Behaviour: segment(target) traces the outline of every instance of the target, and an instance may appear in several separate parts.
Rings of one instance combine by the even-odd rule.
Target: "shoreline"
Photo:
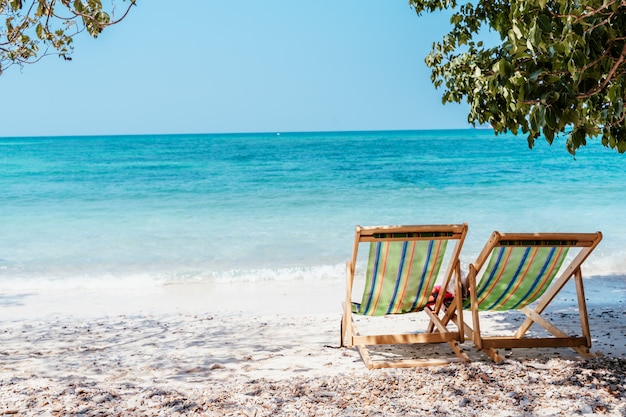
[[[215,313],[226,314],[237,313],[264,314],[341,314],[341,303],[345,295],[345,284],[343,280],[329,280],[305,280],[242,282],[192,283],[168,284],[140,289],[104,288],[85,288],[42,290],[35,289],[13,290],[0,295],[0,307],[3,320],[38,319],[57,316],[70,317],[78,314],[89,317],[94,317],[127,314]]]
[[[626,412],[626,306],[623,300],[603,304],[601,296],[609,289],[625,291],[623,276],[599,286],[585,282],[595,359],[583,360],[571,349],[517,349],[507,355],[505,363],[497,365],[467,342],[463,346],[473,362],[439,367],[377,370],[368,370],[355,349],[338,348],[340,311],[345,289],[343,280],[168,285],[144,290],[82,290],[50,292],[18,292],[1,296],[2,324],[0,331],[0,404],[0,415],[191,415],[195,416],[334,415],[496,415],[563,415],[596,413],[619,416]],[[486,327],[502,325],[502,317],[495,317]]]
[[[83,288],[41,289],[35,288],[13,289],[0,289],[0,313],[3,320],[14,320],[40,318],[51,316],[72,316],[78,314],[92,317],[135,313],[140,312],[151,314],[167,313],[234,312],[247,312],[251,314],[341,314],[341,306],[345,296],[345,278],[338,279],[300,280],[268,280],[256,281],[171,283],[140,288]],[[621,307],[626,303],[626,275],[609,275],[584,278],[586,302],[588,306]],[[576,296],[571,281],[552,302],[556,305],[567,305],[573,303]]]

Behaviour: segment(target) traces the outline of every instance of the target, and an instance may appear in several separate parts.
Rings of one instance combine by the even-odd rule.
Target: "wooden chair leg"
[[[341,319],[340,326],[340,342],[339,347],[344,347],[344,333],[345,329],[344,324],[344,318],[343,314]]]
[[[499,363],[503,361],[504,359],[498,352],[496,349],[492,348],[484,348],[483,350],[495,363]]]
[[[449,333],[446,327],[442,322],[437,316],[435,312],[431,311],[427,306],[425,311],[431,320],[430,323],[437,327],[437,330],[442,333]],[[470,360],[466,353],[462,350],[457,341],[451,341],[447,342],[454,352],[456,356],[460,358],[461,360],[469,362]]]

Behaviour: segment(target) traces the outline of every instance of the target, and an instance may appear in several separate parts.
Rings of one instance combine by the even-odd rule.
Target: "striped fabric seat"
[[[471,310],[471,323],[465,320],[463,325],[466,336],[472,338],[478,350],[485,351],[496,363],[505,360],[496,349],[552,347],[570,347],[585,357],[590,355],[591,339],[584,293],[581,266],[603,238],[601,232],[591,233],[503,233],[495,231],[491,236],[475,262],[470,264],[467,279],[467,291],[470,297],[463,302],[463,308]],[[580,335],[573,335],[571,330],[567,332],[560,329],[543,314],[552,301],[571,279],[575,282],[579,315]],[[481,331],[479,312],[502,311],[522,312],[523,319],[517,329],[511,334],[499,331],[485,332]],[[454,318],[458,311],[454,305],[444,313],[444,321]],[[537,334],[528,334],[532,325],[542,328]],[[570,327],[576,321],[565,323]],[[567,262],[568,254],[573,258]]]
[[[568,252],[569,247],[518,247],[504,246],[494,249],[482,279],[477,286],[477,308],[481,311],[491,310],[502,311],[517,309],[522,309],[538,299],[546,290],[559,270]],[[471,303],[469,299],[464,301],[464,308],[469,308]]]
[[[461,293],[459,254],[467,232],[467,224],[448,225],[384,226],[363,227],[357,226],[352,258],[346,263],[346,294],[341,325],[341,346],[351,347],[356,346],[364,361],[369,368],[439,365],[455,361],[469,361],[468,357],[458,344],[463,342],[463,333],[459,328],[463,316],[454,323],[456,328],[448,328],[438,316],[444,305],[454,304],[462,311],[461,297],[454,297],[448,292]],[[418,344],[438,344],[447,343],[455,356],[451,358],[441,357],[438,352],[435,358],[390,358],[388,349],[383,359],[373,359],[367,347],[375,345]],[[423,323],[424,329],[420,332],[413,327],[402,333],[389,331],[385,334],[375,333],[370,325],[369,332],[367,326],[377,319],[372,316],[394,316],[411,313],[427,315],[428,321]],[[359,276],[359,287],[363,287],[359,302],[355,302],[352,295],[355,279],[355,272],[360,246],[369,247],[365,277]],[[439,285],[437,294],[442,293],[436,299],[433,291],[435,284]],[[448,287],[452,282],[456,286],[454,291]],[[357,324],[365,329],[357,330]],[[356,321],[356,315],[362,316]]]
[[[421,311],[427,304],[438,276],[445,253],[447,244],[447,240],[427,240],[421,241],[390,242],[388,241],[371,243],[369,253],[365,287],[361,303],[352,303],[352,310],[355,314],[376,316],[394,314],[400,314]]]

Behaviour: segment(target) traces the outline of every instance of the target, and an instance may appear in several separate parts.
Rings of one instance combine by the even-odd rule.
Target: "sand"
[[[339,348],[339,325],[344,288],[343,280],[168,285],[144,290],[123,289],[24,291],[0,295],[2,318],[0,329],[0,415],[117,415],[121,416],[168,415],[218,416],[225,415],[287,416],[332,415],[366,416],[425,415],[626,415],[626,284],[625,277],[604,277],[589,280],[586,288],[595,359],[583,359],[571,349],[540,349],[507,351],[504,364],[495,364],[468,341],[463,346],[473,362],[417,369],[367,370],[355,349]],[[575,312],[566,293],[551,317],[566,327]],[[495,315],[484,322],[483,328],[498,329],[515,323],[506,316]],[[382,327],[396,325],[388,319],[382,319]],[[433,354],[433,348],[427,348],[422,354]]]

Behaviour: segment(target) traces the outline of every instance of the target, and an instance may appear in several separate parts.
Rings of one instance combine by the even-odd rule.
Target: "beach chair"
[[[464,308],[471,310],[473,329],[467,322],[463,324],[466,335],[473,340],[478,350],[482,350],[497,363],[504,359],[496,349],[554,347],[570,347],[583,356],[590,356],[591,340],[582,277],[581,266],[602,239],[602,233],[504,233],[494,232],[474,263],[470,264],[467,280],[467,289],[469,296],[464,302]],[[581,334],[572,336],[558,328],[541,314],[572,277],[575,282]],[[525,319],[514,334],[506,336],[484,336],[480,326],[480,312],[517,310],[525,315]],[[530,336],[526,334],[534,323],[547,331],[541,336]],[[455,304],[444,314],[443,322],[454,318]],[[568,252],[578,251],[571,261],[564,264]]]
[[[467,224],[454,225],[357,227],[352,259],[347,262],[347,282],[341,329],[341,346],[351,347],[356,346],[368,368],[397,367],[411,367],[443,364],[458,360],[470,360],[458,345],[463,342],[464,333],[457,328],[450,331],[433,311],[440,311],[444,301],[443,295],[450,282],[456,282],[459,295],[461,290],[459,254],[468,230]],[[390,316],[410,313],[425,313],[434,330],[421,333],[414,332],[399,334],[359,334],[353,315],[366,316]],[[373,360],[368,352],[367,345],[430,344],[446,342],[457,356],[450,359],[411,359]],[[362,243],[369,244],[369,255],[360,304],[352,301],[356,265],[359,248]],[[440,283],[440,296],[434,301],[432,295],[436,282]],[[446,250],[450,240],[456,242],[451,252]],[[447,302],[462,304],[461,296]],[[441,284],[440,272],[446,277]],[[446,258],[447,269],[441,269]]]

